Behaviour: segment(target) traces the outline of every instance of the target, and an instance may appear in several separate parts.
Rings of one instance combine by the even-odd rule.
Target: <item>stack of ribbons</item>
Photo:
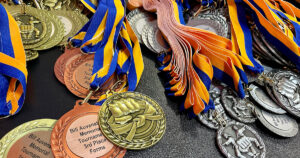
[[[0,16],[1,14],[0,21],[0,116],[8,116],[13,115],[20,111],[23,105],[25,97],[27,77],[26,60],[25,56],[25,52],[22,43],[19,28],[16,22],[12,16],[6,11],[4,7],[0,4]]]
[[[129,91],[134,91],[138,84],[144,68],[142,56],[139,43],[133,31],[125,17],[126,5],[124,0],[98,0],[97,6],[88,0],[80,0],[94,14],[88,23],[73,37],[69,39],[70,44],[75,47],[80,47],[83,53],[95,53],[91,82],[90,80],[90,85],[91,89],[95,90],[102,86],[115,72],[119,76],[125,75],[124,87],[120,92]],[[108,96],[104,93],[97,102],[96,105],[101,105]]]
[[[289,3],[281,0],[227,0],[231,24],[232,39],[230,40],[208,31],[184,25],[183,12],[189,0],[131,0],[129,6],[133,9],[142,5],[147,11],[156,12],[158,26],[173,51],[162,54],[158,59],[163,65],[160,70],[166,72],[168,81],[166,85],[166,91],[169,96],[185,96],[185,100],[180,109],[188,109],[192,117],[203,111],[205,112],[209,109],[214,108],[212,100],[210,99],[208,91],[213,77],[225,83],[233,88],[238,93],[241,98],[244,98],[245,94],[242,82],[247,83],[246,70],[252,73],[260,73],[264,71],[263,67],[254,60],[252,52],[252,40],[251,31],[248,25],[248,19],[253,18],[259,30],[266,38],[268,42],[272,44],[299,69],[299,35],[297,35],[300,30],[298,20],[300,11]],[[209,6],[214,1],[202,1],[202,5]],[[292,24],[293,30],[287,26]]]

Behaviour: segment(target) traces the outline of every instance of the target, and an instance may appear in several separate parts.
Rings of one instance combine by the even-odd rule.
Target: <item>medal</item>
[[[85,157],[113,157],[120,158],[124,156],[127,150],[116,146],[111,143],[105,138],[100,130],[98,123],[98,111],[100,110],[100,106],[96,106],[86,103],[82,103],[82,101],[77,101],[73,109],[65,114],[59,119],[55,125],[51,134],[51,146],[53,153],[55,157],[70,157],[74,158]]]
[[[165,40],[161,32],[158,28],[157,24],[150,24],[150,26],[148,30],[147,29],[148,33],[147,33],[149,45],[151,46],[153,50],[155,50],[154,52],[158,53],[156,54],[161,54],[163,52],[167,52],[171,49],[170,48],[168,44]]]
[[[249,86],[251,98],[262,107],[267,110],[274,113],[279,114],[285,114],[286,112],[276,103],[260,88],[252,84]]]
[[[222,103],[224,104],[224,107],[230,116],[239,121],[245,123],[251,123],[255,122],[256,118],[253,112],[254,105],[253,104],[249,99],[249,95],[247,93],[244,99],[239,98],[237,94],[231,89],[228,87],[223,89],[221,96]]]
[[[65,48],[65,52],[61,55],[60,56],[56,61],[54,67],[54,73],[56,77],[60,82],[64,84],[64,73],[66,68],[73,60],[82,55],[83,55],[80,50],[81,49],[75,48],[71,49],[67,48]]]
[[[166,126],[166,120],[165,115],[160,105],[153,100],[149,97],[143,94],[135,92],[126,92],[122,93],[115,93],[106,100],[103,104],[99,112],[99,123],[101,130],[108,140],[121,147],[129,149],[138,150],[148,148],[154,145],[161,139],[165,132]]]
[[[228,158],[243,157],[251,157],[264,158],[266,153],[266,148],[264,143],[260,136],[259,136],[255,130],[248,126],[238,122],[230,122],[225,126],[220,128],[217,133],[217,143],[221,151],[224,155],[224,156]]]
[[[296,120],[293,119],[286,115],[282,115],[272,113],[262,110],[258,108],[255,108],[255,114],[260,122],[268,129],[274,133],[280,136],[285,137],[294,137],[298,132],[298,124],[297,124]]]
[[[225,112],[225,111],[221,102],[221,93],[224,87],[220,85],[218,85],[212,84],[209,92],[214,102],[215,108],[216,109],[209,109],[209,111],[205,113],[200,113],[198,116],[199,121],[203,124],[212,129],[219,129],[222,125],[218,122],[217,118],[222,118],[224,122],[224,123],[232,121],[231,120],[227,115]],[[219,116],[216,115],[218,114]]]
[[[50,137],[52,129],[56,121],[57,120],[49,119],[40,119],[24,123],[24,124],[20,125],[5,135],[0,141],[0,157],[34,157],[53,158],[53,156],[50,145]]]
[[[300,117],[300,98],[299,100],[300,92],[300,81],[299,77],[295,74],[289,71],[279,71],[277,72],[272,72],[273,75],[271,75],[272,79],[272,82],[270,86],[272,87],[272,91],[276,99],[280,104],[281,107],[288,112],[294,115],[295,116]]]

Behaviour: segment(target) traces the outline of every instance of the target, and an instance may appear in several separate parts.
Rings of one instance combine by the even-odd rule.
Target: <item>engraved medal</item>
[[[112,157],[120,158],[124,156],[127,150],[116,146],[111,143],[105,138],[100,130],[98,123],[98,111],[100,110],[100,106],[89,105],[88,103],[82,103],[81,101],[77,101],[74,109],[70,111],[65,114],[59,119],[55,125],[51,134],[51,146],[53,153],[55,157],[67,157],[71,158],[90,157],[101,157],[105,158]]]
[[[5,135],[0,141],[0,157],[8,157],[6,158],[15,157],[21,158],[24,157],[34,157],[53,158],[53,156],[50,145],[50,140],[51,132],[56,121],[52,119],[40,119],[38,120],[34,120],[20,125]]]

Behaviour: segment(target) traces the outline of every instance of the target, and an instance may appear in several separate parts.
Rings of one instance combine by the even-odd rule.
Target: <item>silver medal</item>
[[[148,33],[149,31],[148,30],[150,29],[150,25],[146,25],[143,29],[142,34],[142,43],[150,50],[154,52],[156,51],[154,50],[153,49],[150,45],[149,41],[148,40]]]
[[[156,23],[156,25],[152,25],[148,31],[148,40],[150,45],[155,51],[155,52],[159,54],[163,52],[167,52],[169,49],[170,48],[168,44],[165,40],[162,34],[157,25]]]
[[[231,88],[227,87],[228,88],[223,89],[221,96],[222,102],[224,106],[224,107],[230,116],[239,121],[245,123],[251,123],[255,122],[256,118],[253,112],[254,105],[253,104],[249,99],[249,95],[246,94],[246,97],[243,99],[240,98]]]
[[[220,125],[220,122],[224,122],[225,125],[229,120],[230,120],[228,116],[227,116],[223,107],[220,101],[221,91],[222,87],[218,86],[211,85],[210,92],[209,90],[210,95],[214,102],[215,108],[214,110],[210,109],[207,113],[200,113],[198,116],[199,119],[201,123],[202,123],[210,128],[214,129],[218,129],[223,125]]]
[[[274,133],[283,137],[294,137],[298,132],[298,126],[297,122],[293,119],[286,115],[280,115],[272,113],[267,112],[256,107],[255,109],[255,113],[259,121],[267,128]]]
[[[262,89],[252,84],[249,86],[250,92],[250,94],[253,100],[257,102],[260,106],[271,112],[278,114],[284,114],[287,112],[284,110],[268,96]]]
[[[222,153],[228,158],[264,158],[266,153],[266,148],[264,143],[262,139],[257,133],[255,130],[248,126],[244,124],[237,122],[230,122],[224,127],[222,127],[218,130],[217,135],[217,143]]]
[[[128,15],[126,16],[129,22],[140,43],[142,43],[142,31],[144,27],[144,26],[149,25],[150,22],[151,24],[151,21],[155,20],[154,16],[151,16],[153,15],[149,13],[140,8],[138,8],[128,13]]]
[[[275,73],[272,79],[273,83],[271,85],[273,94],[280,104],[280,106],[288,112],[294,115],[295,116],[300,117],[300,78],[295,74],[289,71],[280,71]]]
[[[186,25],[189,26],[198,28],[216,33],[218,35],[228,38],[229,26],[226,19],[223,15],[213,12],[208,12],[210,13],[199,14],[199,15],[195,17],[191,17]]]

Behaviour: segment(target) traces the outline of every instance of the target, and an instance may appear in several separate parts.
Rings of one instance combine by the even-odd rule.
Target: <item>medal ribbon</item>
[[[21,39],[19,27],[13,17],[6,11],[4,7],[0,3],[0,16],[1,14],[0,23],[0,115],[2,116],[13,115],[17,113],[22,107],[24,102],[26,90],[27,76],[26,62],[25,53]]]
[[[265,36],[267,41],[270,43],[286,57],[293,63],[296,65],[297,69],[300,69],[300,61],[299,40],[300,37],[294,36],[298,34],[299,34],[299,23],[296,17],[299,16],[299,10],[287,2],[279,0],[274,1],[268,0],[236,0],[236,2],[248,7],[256,25],[261,33]],[[295,29],[295,35],[293,33],[291,29],[286,25],[291,24]],[[283,7],[285,12],[284,12],[279,9],[279,6]],[[276,2],[277,7],[270,2]]]
[[[93,71],[90,85],[92,89],[96,89],[104,84],[115,71],[119,75],[126,75],[127,77],[126,81],[127,87],[122,89],[122,91],[135,91],[143,71],[143,61],[139,44],[137,38],[129,25],[129,24],[125,17],[125,12],[124,1],[116,0],[112,1],[104,0],[99,0],[95,13],[89,22],[73,37],[69,39],[71,44],[76,47],[80,47],[83,52],[88,53],[95,53]],[[107,96],[105,95],[101,96],[96,104],[100,106]]]

